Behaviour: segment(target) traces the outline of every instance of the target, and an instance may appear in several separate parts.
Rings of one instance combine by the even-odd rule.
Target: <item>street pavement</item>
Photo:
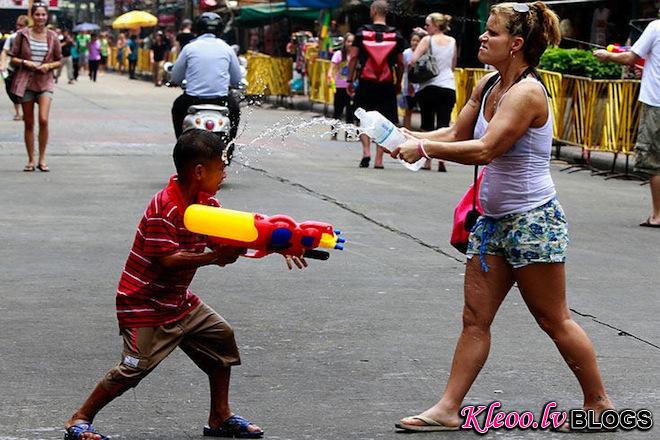
[[[330,222],[348,239],[344,251],[333,251],[329,261],[311,261],[307,270],[289,272],[279,255],[257,260],[243,259],[225,268],[200,268],[191,288],[234,326],[244,362],[232,372],[231,399],[234,411],[262,425],[269,439],[403,439],[393,428],[397,419],[423,411],[437,400],[445,383],[461,322],[464,257],[448,245],[454,206],[472,179],[472,168],[448,163],[448,173],[430,171],[410,172],[388,157],[384,170],[359,169],[360,143],[329,140],[328,124],[309,111],[275,108],[268,103],[244,109],[238,156],[218,197],[227,208]],[[0,106],[1,253],[0,354],[0,440],[62,438],[62,424],[119,356],[121,347],[114,310],[114,292],[139,219],[150,197],[166,184],[173,171],[171,152],[174,142],[169,107],[180,91],[107,73],[92,85],[84,75],[77,84],[56,86],[47,159],[52,173],[22,173],[25,160],[21,123],[11,121],[10,102],[3,96]],[[609,395],[619,408],[648,408],[660,415],[659,231],[636,226],[649,214],[649,190],[635,182],[559,172],[563,164],[553,163],[552,174],[570,223],[571,244],[567,268],[568,295],[574,318],[591,336]],[[533,411],[538,418],[545,402],[556,401],[562,410],[581,406],[581,390],[549,338],[538,328],[514,287],[493,324],[490,358],[466,399],[466,404],[486,404],[498,400],[506,411]],[[207,378],[179,350],[162,363],[147,379],[103,410],[95,421],[99,430],[115,439],[199,439],[209,411]],[[496,430],[483,438],[572,438],[576,436],[538,431]],[[658,439],[658,429],[590,435],[599,439]],[[417,434],[424,439],[473,438],[476,432]]]

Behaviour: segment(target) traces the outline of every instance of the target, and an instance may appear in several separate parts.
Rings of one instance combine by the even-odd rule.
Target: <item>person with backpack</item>
[[[372,23],[361,27],[357,30],[350,54],[348,84],[347,90],[350,96],[355,96],[355,105],[368,111],[375,110],[379,112],[393,123],[398,125],[397,95],[400,91],[403,69],[403,53],[405,46],[405,40],[397,29],[386,24],[386,17],[388,10],[388,3],[384,0],[377,0],[371,3],[370,12]],[[370,160],[370,138],[365,134],[361,134],[360,138],[363,148],[363,156],[360,162],[359,167],[368,168]],[[374,168],[383,169],[383,150],[381,146],[377,146]]]

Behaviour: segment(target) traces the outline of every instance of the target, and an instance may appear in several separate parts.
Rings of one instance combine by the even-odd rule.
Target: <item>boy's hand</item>
[[[304,257],[300,256],[288,255],[284,255],[287,266],[289,270],[292,270],[294,265],[299,269],[302,269],[308,266],[308,264],[305,259]]]
[[[213,263],[219,266],[223,267],[227,265],[235,262],[241,255],[245,254],[247,250],[244,248],[239,248],[231,246],[220,246],[213,251],[216,257]]]

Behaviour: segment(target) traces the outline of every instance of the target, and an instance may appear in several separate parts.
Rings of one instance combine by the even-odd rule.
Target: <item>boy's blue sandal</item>
[[[79,423],[69,427],[64,435],[64,440],[77,440],[81,439],[81,435],[85,433],[93,433],[101,436],[101,440],[108,440],[108,437],[102,435],[98,433],[91,423]]]
[[[210,428],[209,426],[205,426],[203,430],[203,436],[216,437],[241,438],[260,438],[264,435],[264,431],[252,432],[248,431],[248,426],[252,424],[250,421],[238,415],[233,415],[226,420],[217,428]]]

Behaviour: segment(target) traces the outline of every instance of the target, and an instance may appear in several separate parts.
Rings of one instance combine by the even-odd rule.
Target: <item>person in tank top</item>
[[[553,123],[546,92],[534,69],[548,44],[556,44],[560,41],[559,18],[543,2],[531,3],[500,3],[491,8],[485,32],[480,36],[479,61],[494,66],[497,71],[480,81],[453,126],[429,132],[406,132],[408,140],[390,152],[392,156],[413,163],[423,157],[434,158],[472,165],[486,165],[479,197],[485,210],[470,233],[465,274],[463,328],[456,347],[447,385],[439,401],[421,414],[401,419],[396,426],[407,431],[456,430],[460,424],[459,411],[466,395],[487,359],[491,342],[490,327],[502,302],[515,283],[526,305],[539,325],[551,338],[581,386],[584,408],[600,413],[613,407],[606,393],[597,364],[593,345],[584,331],[572,318],[566,299],[565,263],[568,240],[565,215],[557,199],[549,168]],[[566,423],[559,430],[571,430]]]

